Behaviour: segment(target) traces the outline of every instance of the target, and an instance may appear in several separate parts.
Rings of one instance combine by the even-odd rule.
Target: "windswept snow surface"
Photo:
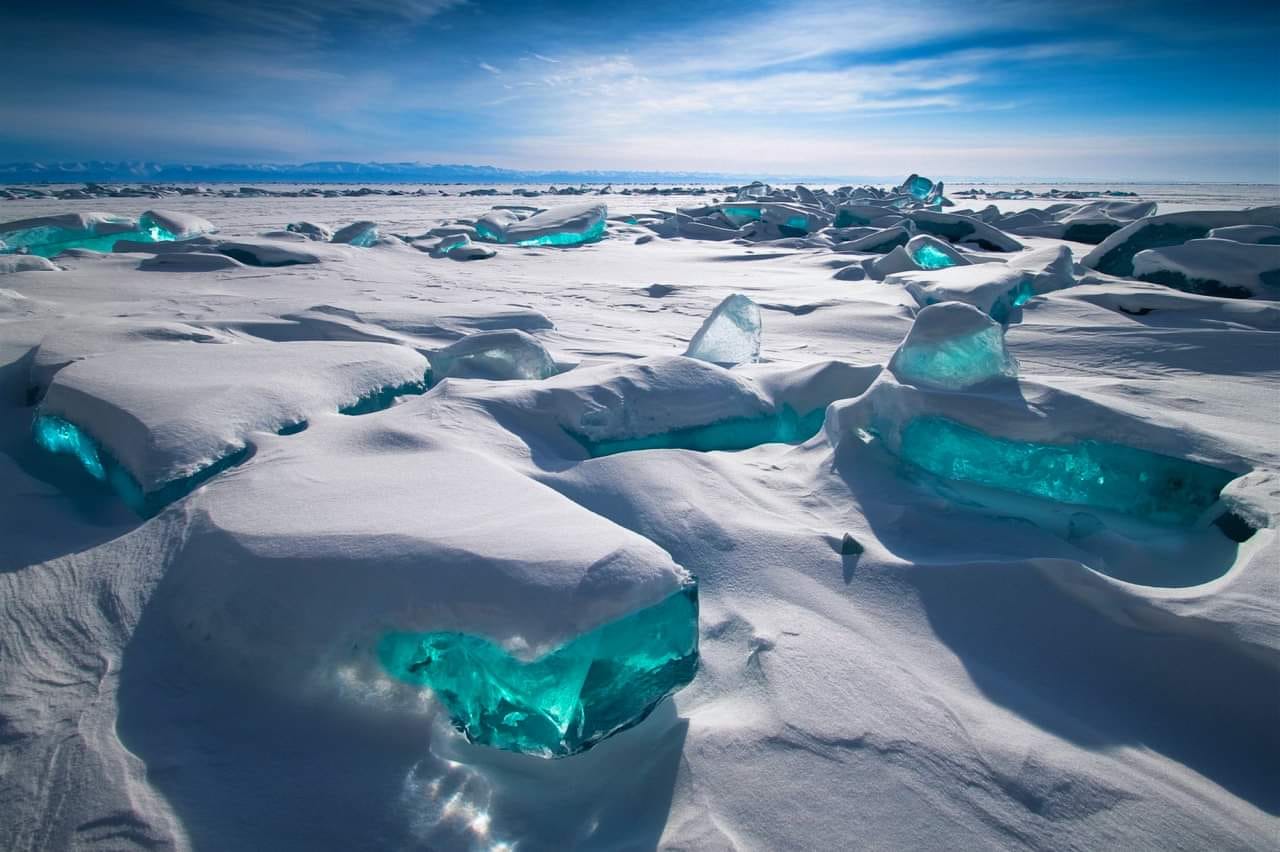
[[[0,845],[15,849],[1280,849],[1280,431],[1280,306],[1268,284],[1274,212],[1178,215],[1176,230],[1148,231],[1152,215],[1275,204],[1276,195],[1167,187],[1151,196],[952,186],[914,175],[896,188],[548,189],[585,197],[575,206],[508,189],[405,195],[239,190],[128,194],[7,192],[0,219],[127,231],[158,204],[170,232],[189,239],[0,256]],[[697,579],[698,672],[635,687],[657,701],[579,733],[579,696],[603,694],[630,669],[580,644],[689,590]],[[390,637],[444,636],[526,679],[555,700],[566,755],[555,760],[471,743],[527,741],[525,716],[449,718],[452,706],[504,707],[491,693],[436,697],[425,684],[466,685],[466,664],[434,680],[413,647],[393,672],[379,653]],[[123,466],[143,489],[206,474],[142,514],[85,467],[85,446]],[[682,354],[714,311],[736,293],[733,357],[701,360]],[[1164,269],[1246,287],[1251,298],[1222,298],[1127,276]],[[47,453],[32,433],[36,416],[58,417],[84,431],[58,433],[72,454]],[[537,681],[572,644],[577,674]],[[641,657],[663,644],[613,639],[607,647]]]

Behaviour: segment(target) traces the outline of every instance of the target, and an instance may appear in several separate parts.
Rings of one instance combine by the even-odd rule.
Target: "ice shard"
[[[939,416],[920,416],[908,422],[902,431],[899,453],[907,462],[940,477],[1067,504],[1120,513],[1164,526],[1191,527],[1218,499],[1220,492],[1236,475],[1219,468],[1116,444],[1087,440],[1066,444],[1035,443],[994,436]]]
[[[890,361],[889,370],[903,383],[949,390],[959,390],[996,377],[1012,377],[1017,375],[1017,362],[1007,351],[1002,326],[974,306],[958,302],[945,302],[926,307],[919,313],[906,337]]]
[[[153,224],[144,231],[140,222],[131,218],[102,213],[80,213],[40,217],[0,224],[0,253],[24,253],[49,258],[74,247],[109,252],[118,241],[125,240],[144,242],[155,242],[175,239],[174,235]]]
[[[484,637],[459,632],[391,633],[382,639],[378,651],[381,663],[395,678],[429,687],[447,711],[454,726],[473,743],[544,757],[561,757],[584,751],[607,737],[642,721],[664,698],[693,681],[698,665],[698,604],[696,583],[692,581],[660,602],[593,630],[534,660],[522,661]]]
[[[751,299],[741,294],[732,294],[726,298],[715,308],[692,338],[686,352],[686,356],[709,362],[728,366],[757,361],[760,355],[762,327],[760,309]]]

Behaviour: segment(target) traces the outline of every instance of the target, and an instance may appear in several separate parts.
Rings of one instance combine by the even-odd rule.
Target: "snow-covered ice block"
[[[51,418],[71,424],[96,446],[107,467],[116,465],[136,486],[120,492],[138,512],[149,515],[188,490],[191,478],[246,451],[251,432],[273,432],[328,412],[365,410],[371,399],[383,402],[400,393],[422,393],[428,368],[426,357],[407,347],[389,344],[338,342],[299,342],[282,344],[250,344],[208,345],[143,343],[70,364],[56,373],[39,408],[36,420]]]
[[[473,742],[545,757],[573,754],[644,718],[664,697],[692,680],[697,666],[697,597],[693,577],[657,545],[482,454],[447,446],[422,429],[420,413],[399,411],[378,422],[348,421],[276,445],[268,463],[247,465],[233,481],[214,481],[203,494],[164,602],[175,629],[191,639],[191,652],[208,664],[218,663],[264,691],[296,692],[329,684],[336,695],[371,702],[388,693],[387,675],[412,687],[428,686],[457,729]],[[296,606],[299,589],[306,589],[306,606]]]
[[[370,247],[377,243],[379,236],[377,223],[371,221],[361,220],[346,226],[335,232],[329,242],[340,244],[347,244],[359,247]]]
[[[183,240],[216,232],[217,228],[206,219],[189,213],[163,210],[150,210],[143,213],[139,221],[140,230],[156,235],[155,228],[160,234],[168,235],[169,239]]]
[[[548,378],[558,372],[554,359],[536,338],[522,330],[497,330],[472,334],[430,355],[433,380],[438,381],[446,377],[500,380],[517,379],[534,380]]]
[[[1264,225],[1237,225],[1211,229],[1206,236],[1213,238],[1231,240],[1237,242],[1270,245],[1280,245],[1280,227]]]
[[[241,239],[217,242],[214,250],[249,266],[264,267],[278,267],[309,264],[330,260],[345,259],[337,248],[323,246],[317,243],[306,243],[305,247],[290,242],[262,239]]]
[[[921,307],[944,302],[963,302],[975,307],[1003,324],[1018,319],[1015,311],[1035,295],[1032,274],[1001,264],[977,264],[952,267],[939,270],[897,273],[888,276],[887,283],[903,285]]]
[[[889,368],[898,379],[905,383],[950,390],[960,390],[996,377],[1013,377],[1017,375],[1017,362],[1007,351],[1003,328],[987,315],[973,306],[959,302],[945,302],[926,307],[917,315],[910,330],[890,362]]]
[[[1131,563],[1106,568],[1105,561],[1092,563],[1119,577],[1145,576],[1152,585],[1175,586],[1194,585],[1220,575],[1231,563],[1222,557],[1228,545],[1214,525],[1229,509],[1220,498],[1227,484],[1251,469],[1247,461],[1221,450],[1218,441],[1177,421],[1110,408],[1091,399],[1021,379],[971,386],[962,392],[899,382],[892,369],[882,374],[865,394],[829,409],[826,432],[842,456],[879,446],[921,473],[938,479],[916,479],[944,499],[1001,516],[1023,517],[1101,554],[1126,552]],[[1131,544],[1164,535],[1162,527],[1195,538],[1178,542],[1217,555],[1204,564],[1168,565],[1167,552],[1159,547],[1146,552]],[[1076,541],[1082,519],[1111,532],[1092,542]],[[1130,544],[1117,550],[1112,533],[1129,537]]]
[[[1006,234],[979,219],[964,215],[923,210],[912,210],[907,215],[919,231],[943,238],[953,243],[970,243],[988,251],[1005,252],[1015,252],[1023,248],[1022,244]]]
[[[1280,205],[1243,210],[1221,211],[1194,211],[1157,215],[1140,219],[1115,232],[1101,243],[1081,261],[1084,266],[1110,275],[1129,276],[1133,275],[1133,258],[1139,251],[1182,244],[1190,240],[1204,238],[1213,229],[1239,225],[1261,225],[1280,228]]]
[[[689,357],[722,365],[733,365],[757,361],[761,350],[762,321],[759,307],[749,298],[741,294],[732,294],[724,299],[706,319],[691,340],[685,354]]]
[[[900,213],[888,207],[863,204],[844,204],[837,208],[834,227],[867,226],[887,216],[897,215],[901,218]]]
[[[834,247],[835,251],[845,253],[887,253],[900,246],[905,246],[911,237],[911,232],[904,226],[891,226],[852,240],[839,243]]]
[[[300,221],[287,224],[286,231],[299,234],[311,240],[327,242],[333,238],[333,232],[327,226],[307,221]]]
[[[1161,284],[1196,294],[1234,298],[1257,297],[1271,299],[1280,298],[1280,245],[1240,242],[1218,238],[1193,239],[1183,244],[1139,251],[1133,258],[1133,274],[1137,279]]]
[[[223,344],[235,342],[235,337],[224,332],[170,320],[121,318],[67,320],[60,323],[43,336],[31,356],[28,377],[32,395],[37,399],[43,396],[58,371],[72,363],[138,345],[156,343],[194,343]]]
[[[92,212],[53,215],[0,223],[0,253],[23,252],[50,258],[67,248],[86,248],[102,251],[110,251],[115,242],[121,239],[147,240],[149,235],[140,231],[138,220],[107,213]]]
[[[598,202],[584,202],[544,210],[524,218],[519,218],[514,212],[507,210],[491,212],[476,223],[476,231],[479,238],[487,241],[524,246],[571,246],[598,240],[606,233],[607,206]]]
[[[914,272],[895,273],[886,279],[889,283],[903,284],[922,307],[946,301],[965,302],[978,308],[1005,325],[1020,318],[1019,308],[1035,296],[1072,286],[1075,281],[1070,250],[1063,245],[1015,254],[1005,263],[985,263]]]

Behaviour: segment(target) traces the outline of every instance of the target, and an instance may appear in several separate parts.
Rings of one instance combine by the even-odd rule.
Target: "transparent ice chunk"
[[[390,633],[381,640],[377,653],[384,668],[397,679],[429,687],[446,709],[454,726],[473,743],[544,757],[561,757],[584,751],[610,735],[641,722],[661,700],[693,681],[698,666],[698,604],[696,584],[692,582],[662,601],[591,631],[536,659],[524,662],[483,637],[458,632]]]
[[[741,294],[732,294],[722,301],[711,313],[693,337],[685,353],[689,357],[722,365],[733,365],[757,361],[760,353],[762,325],[759,307],[749,298]]]
[[[515,329],[484,332],[472,334],[430,355],[433,377],[437,380],[447,377],[499,380],[520,379],[531,380],[544,379],[556,374],[558,369],[552,356],[538,340],[528,333]]]
[[[914,385],[950,390],[959,390],[998,376],[1013,377],[1017,375],[1017,362],[1007,350],[1002,326],[975,307],[959,302],[945,302],[926,307],[918,314],[912,327],[890,361],[890,371],[901,381]]]

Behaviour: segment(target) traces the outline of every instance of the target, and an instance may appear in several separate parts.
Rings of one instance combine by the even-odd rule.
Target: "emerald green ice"
[[[1120,513],[1160,525],[1176,527],[1191,527],[1218,498],[1221,491],[1236,475],[1223,469],[1116,444],[1087,440],[1069,444],[1034,443],[995,437],[939,416],[921,416],[910,421],[902,431],[900,454],[905,461],[940,477],[1064,503]]]
[[[723,207],[722,212],[734,225],[739,226],[750,221],[757,221],[761,219],[763,215],[763,209],[758,207]]]
[[[33,438],[38,446],[53,454],[73,456],[91,477],[110,486],[128,507],[141,517],[151,517],[169,504],[185,496],[217,474],[246,460],[252,452],[248,446],[231,453],[191,475],[170,481],[151,491],[145,491],[133,476],[87,432],[72,422],[53,415],[38,414],[33,422]]]
[[[944,269],[955,265],[956,261],[945,252],[933,245],[925,243],[916,248],[912,255],[913,260],[923,269],[928,270]]]
[[[707,425],[686,428],[634,438],[594,441],[575,435],[593,457],[597,457],[639,450],[662,449],[683,449],[701,451],[738,451],[769,443],[802,443],[813,437],[822,428],[826,408],[820,407],[803,416],[785,404],[778,413],[749,418],[735,418]]]
[[[590,242],[600,239],[606,231],[606,223],[602,218],[583,232],[566,231],[547,234],[514,242],[515,246],[571,246]]]
[[[149,243],[173,241],[178,238],[175,234],[157,225],[145,215],[140,221],[136,230],[100,235],[86,229],[43,226],[4,233],[0,239],[0,253],[13,253],[21,249],[33,255],[50,258],[67,249],[78,248],[106,252],[111,252],[116,243],[124,240]]]
[[[473,743],[544,757],[561,757],[584,751],[608,736],[641,722],[661,700],[691,682],[698,666],[698,604],[696,583],[691,582],[659,603],[592,630],[533,661],[521,661],[484,637],[458,632],[390,633],[381,639],[377,657],[386,671],[400,680],[429,687],[447,711],[454,726]]]

